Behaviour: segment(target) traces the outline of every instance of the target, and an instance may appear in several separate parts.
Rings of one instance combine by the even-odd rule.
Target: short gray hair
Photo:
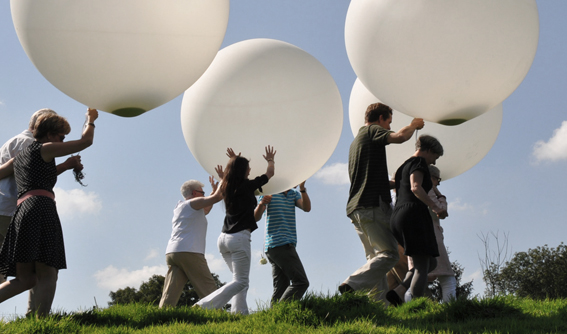
[[[440,171],[437,167],[433,165],[430,165],[428,166],[430,174],[432,177],[439,178],[440,176]]]
[[[430,150],[429,151],[435,154],[442,156],[444,152],[443,148],[441,144],[435,137],[428,135],[421,135],[416,142],[415,146],[417,150],[426,151]]]
[[[40,116],[44,114],[51,113],[58,114],[53,110],[48,108],[44,108],[37,111],[31,116],[29,124],[29,128],[30,130],[34,130],[35,128],[35,124],[37,120]]]
[[[197,190],[201,187],[201,188],[204,187],[204,184],[196,180],[189,180],[184,183],[181,187],[181,193],[184,198],[186,198],[190,196],[192,192],[192,191]]]

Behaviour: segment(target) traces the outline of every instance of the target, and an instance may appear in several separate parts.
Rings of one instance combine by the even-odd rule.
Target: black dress
[[[426,160],[421,157],[412,157],[403,163],[396,172],[395,179],[397,198],[396,204],[390,222],[392,231],[399,244],[405,249],[405,255],[409,256],[416,255],[428,255],[436,257],[439,255],[433,224],[427,205],[417,198],[411,190],[410,175],[416,171],[423,172],[423,179],[422,186],[426,193],[432,188],[432,183],[431,178]]]
[[[16,276],[16,263],[40,262],[57,269],[66,269],[66,262],[62,230],[54,201],[48,197],[42,196],[31,196],[17,207],[11,222],[0,253],[0,273],[10,276]],[[31,190],[39,189],[46,190],[53,193],[53,188],[57,180],[57,174],[55,161],[46,163],[41,156],[42,143],[35,141],[15,157],[14,164],[14,173],[18,191],[18,197]]]

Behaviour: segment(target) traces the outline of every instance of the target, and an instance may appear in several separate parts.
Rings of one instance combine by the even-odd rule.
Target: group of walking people
[[[268,145],[263,156],[267,163],[266,173],[249,180],[250,169],[249,160],[234,152],[231,148],[227,149],[228,162],[225,169],[220,165],[215,168],[220,184],[210,177],[212,192],[209,196],[204,196],[203,184],[195,180],[186,181],[180,189],[184,200],[179,202],[174,210],[173,229],[166,251],[168,270],[159,307],[176,306],[187,280],[191,282],[200,299],[194,306],[209,309],[221,309],[230,301],[232,313],[248,314],[247,295],[251,262],[251,235],[258,227],[257,223],[266,211],[265,253],[272,266],[274,289],[271,302],[300,299],[307,290],[309,283],[302,264],[295,249],[297,241],[295,215],[296,206],[307,212],[311,210],[311,203],[303,181],[299,186],[299,191],[290,189],[278,194],[261,196],[259,203],[255,196],[275,173],[275,149]],[[207,224],[206,215],[214,204],[224,199],[225,210],[226,214],[218,241],[218,249],[232,274],[232,280],[220,288],[216,286],[204,257]]]
[[[208,178],[213,191],[207,197],[203,190],[204,184],[196,180],[186,181],[181,188],[182,199],[174,208],[172,223],[172,233],[166,249],[167,274],[159,307],[176,306],[187,280],[191,282],[200,299],[194,306],[209,309],[220,309],[230,302],[232,313],[248,314],[247,295],[251,262],[251,235],[258,227],[257,223],[266,213],[266,230],[263,250],[272,267],[273,287],[272,302],[301,299],[310,286],[303,265],[296,251],[297,239],[295,208],[310,212],[311,204],[304,181],[295,188],[277,194],[255,197],[275,174],[275,148],[267,145],[263,157],[267,163],[266,172],[250,180],[249,160],[227,148],[228,164],[215,167],[218,179]],[[380,102],[369,106],[365,115],[365,125],[361,127],[349,150],[349,174],[351,183],[346,212],[363,244],[367,261],[338,287],[341,294],[365,289],[378,300],[396,305],[424,295],[430,273],[437,265],[436,258],[442,253],[442,261],[449,262],[444,248],[439,220],[447,217],[446,201],[437,188],[441,180],[439,170],[433,166],[438,158],[443,155],[443,147],[434,137],[423,135],[417,140],[416,151],[395,173],[394,180],[389,180],[386,159],[386,145],[404,143],[425,124],[422,119],[413,119],[411,124],[396,132],[391,131],[392,109]],[[55,205],[53,188],[60,173],[70,169],[79,171],[83,168],[79,156],[72,156],[63,163],[56,166],[54,158],[74,154],[92,145],[98,111],[88,108],[86,122],[79,140],[63,142],[70,129],[68,122],[51,109],[41,109],[32,116],[27,130],[8,141],[0,150],[0,239],[0,279],[11,275],[15,278],[0,285],[0,303],[26,290],[30,290],[28,314],[47,315],[51,308],[59,270],[66,268],[65,253],[61,226]],[[232,281],[217,288],[205,258],[207,223],[206,215],[220,200],[224,200],[225,216],[221,233],[218,239],[218,248],[232,275]],[[387,274],[399,262],[398,243],[411,264],[410,269],[395,289],[388,289]],[[453,277],[442,281],[444,298],[454,298],[455,275],[444,265],[439,277]],[[391,189],[395,189],[396,203],[392,205]]]
[[[428,135],[421,135],[417,140],[415,153],[395,171],[394,180],[389,180],[386,159],[386,146],[390,144],[398,144],[408,141],[416,131],[424,127],[424,119],[414,118],[409,125],[396,132],[391,131],[392,109],[382,102],[369,105],[365,114],[365,125],[360,129],[349,149],[349,175],[351,183],[347,208],[347,213],[363,245],[367,259],[366,263],[349,276],[339,287],[341,294],[359,290],[368,290],[378,300],[382,300],[386,304],[398,305],[415,297],[422,297],[426,291],[429,275],[437,266],[437,258],[443,248],[443,276],[453,276],[453,280],[446,280],[454,283],[454,276],[452,272],[444,245],[439,220],[447,217],[447,204],[437,187],[441,180],[439,170],[433,166],[438,158],[443,155],[443,147],[437,139]],[[409,270],[396,289],[389,290],[387,275],[400,260],[399,247],[401,247],[403,256],[407,256],[413,267]],[[455,284],[444,284],[443,289],[444,299],[448,300],[455,296],[454,290]],[[392,205],[391,189],[395,190],[396,205]]]

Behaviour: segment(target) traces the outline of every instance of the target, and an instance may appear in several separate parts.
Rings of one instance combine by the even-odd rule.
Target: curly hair
[[[234,203],[234,199],[236,195],[237,190],[246,178],[246,174],[248,170],[249,166],[249,160],[243,157],[239,156],[235,156],[230,159],[226,167],[224,178],[220,190],[224,197],[226,212],[231,214],[235,212]]]
[[[66,119],[58,114],[52,113],[44,113],[38,117],[36,121],[34,126],[33,133],[34,138],[39,139],[43,138],[50,134],[68,134],[71,130],[70,126]]]

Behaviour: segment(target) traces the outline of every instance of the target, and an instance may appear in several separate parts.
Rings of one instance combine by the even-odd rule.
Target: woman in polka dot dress
[[[97,109],[87,109],[87,125],[84,129],[81,139],[67,142],[62,142],[71,128],[65,118],[51,113],[40,116],[36,122],[33,134],[36,141],[10,161],[0,167],[0,178],[14,174],[18,188],[18,205],[0,253],[0,273],[15,278],[0,285],[0,303],[29,289],[34,288],[36,304],[34,309],[38,316],[48,315],[54,297],[59,269],[66,269],[66,263],[63,236],[54,198],[53,188],[57,180],[57,172],[54,158],[76,153],[90,146],[94,137],[94,122],[98,116]]]

